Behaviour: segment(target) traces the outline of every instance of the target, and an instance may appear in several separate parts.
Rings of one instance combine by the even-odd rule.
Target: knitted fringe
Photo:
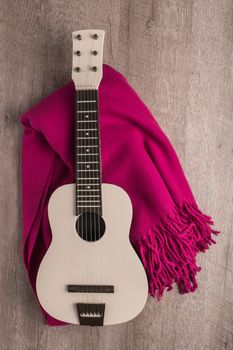
[[[214,230],[209,226],[214,224],[211,218],[201,212],[195,204],[189,204],[185,203],[182,208],[176,208],[173,214],[168,217],[166,221],[159,225],[154,226],[138,243],[136,248],[138,252],[147,274],[149,286],[149,292],[151,296],[155,296],[160,300],[165,289],[172,290],[173,283],[177,283],[181,294],[195,291],[197,287],[196,273],[202,269],[196,263],[196,255],[199,251],[204,252],[212,243],[216,243],[212,238],[212,234],[216,235],[220,232]]]

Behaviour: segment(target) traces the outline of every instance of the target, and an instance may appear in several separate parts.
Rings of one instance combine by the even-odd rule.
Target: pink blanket
[[[218,234],[210,227],[213,223],[210,217],[203,214],[198,208],[174,149],[148,109],[121,74],[108,65],[104,65],[103,76],[99,90],[100,127],[102,160],[102,182],[115,184],[123,188],[130,196],[133,206],[133,219],[130,232],[130,240],[141,260],[147,273],[150,295],[160,299],[165,289],[171,290],[174,283],[178,284],[181,293],[193,292],[197,287],[196,275],[200,268],[196,263],[196,254],[200,251],[204,252],[213,243],[212,234]],[[47,213],[48,200],[55,189],[64,184],[74,182],[74,140],[75,92],[73,82],[69,83],[56,91],[25,113],[20,119],[24,127],[22,158],[23,241],[23,255],[30,282],[35,293],[36,276],[40,262],[51,241],[51,233]],[[65,323],[54,319],[42,309],[48,325],[61,325]]]

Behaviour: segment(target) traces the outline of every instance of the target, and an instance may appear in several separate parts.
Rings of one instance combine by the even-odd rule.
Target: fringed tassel
[[[182,294],[195,291],[197,287],[196,274],[202,269],[196,263],[196,254],[200,251],[204,252],[211,244],[216,242],[212,238],[212,234],[217,235],[219,232],[212,229],[210,226],[214,224],[210,217],[202,213],[195,204],[189,204],[185,203],[182,208],[176,208],[171,216],[169,216],[166,221],[159,225],[154,226],[138,243],[136,248],[140,256],[148,277],[149,289],[150,296],[155,296],[159,299],[161,298],[165,289],[171,290],[174,282],[178,284],[179,290]]]

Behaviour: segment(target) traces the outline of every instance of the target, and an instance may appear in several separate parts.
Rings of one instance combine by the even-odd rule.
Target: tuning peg
[[[97,67],[95,66],[93,66],[92,69],[95,73],[97,71]]]
[[[98,39],[98,35],[96,34],[94,34],[93,37],[96,41]]]
[[[81,70],[81,68],[80,67],[76,67],[75,70],[76,72],[80,72]]]
[[[97,55],[97,51],[95,50],[91,53],[96,56]]]
[[[81,52],[78,50],[77,52],[76,50],[76,55],[81,56]]]
[[[82,36],[79,34],[77,34],[77,38],[78,40],[82,40]]]

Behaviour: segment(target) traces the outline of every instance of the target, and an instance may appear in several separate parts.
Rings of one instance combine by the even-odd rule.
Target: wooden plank
[[[42,82],[40,68],[43,64],[40,60],[40,54],[39,43],[34,40],[37,29],[38,8],[26,3],[22,8],[22,3],[17,6],[13,1],[9,1],[3,8],[1,23],[1,40],[2,44],[1,65],[1,99],[0,142],[1,146],[0,159],[1,163],[0,172],[0,191],[1,195],[0,204],[1,208],[0,213],[1,226],[0,245],[0,277],[1,291],[0,295],[1,315],[0,321],[1,349],[36,349],[37,343],[38,324],[42,319],[32,291],[28,286],[28,282],[22,260],[21,231],[22,227],[20,218],[21,212],[21,197],[20,193],[21,185],[20,167],[21,129],[18,120],[19,115],[33,103],[41,98],[41,86],[39,82]],[[33,69],[33,62],[37,67],[37,71]],[[39,88],[34,89],[35,85]]]

